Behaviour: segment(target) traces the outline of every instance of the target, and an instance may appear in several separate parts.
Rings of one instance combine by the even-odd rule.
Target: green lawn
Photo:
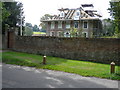
[[[47,64],[45,65],[42,64],[42,58],[43,56],[31,54],[24,53],[14,52],[3,52],[2,58],[2,62],[5,63],[10,64],[14,64],[27,66],[39,68],[46,69],[48,69],[62,71],[67,72],[74,73],[84,76],[98,77],[103,78],[111,79],[120,80],[120,72],[118,72],[118,68],[120,68],[119,66],[116,66],[116,73],[111,75],[110,72],[110,65],[108,64],[93,63],[93,62],[82,61],[72,60],[66,59],[55,57],[53,57],[47,56]]]
[[[33,34],[47,34],[44,32],[33,32]]]

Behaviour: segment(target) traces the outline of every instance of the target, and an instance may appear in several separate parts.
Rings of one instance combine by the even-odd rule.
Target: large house
[[[58,36],[58,37],[62,35],[62,36],[69,37],[71,33],[70,32],[70,31],[72,27],[74,32],[74,29],[77,30],[76,36],[80,34],[77,32],[81,32],[80,36],[85,37],[91,38],[89,37],[93,37],[97,36],[96,37],[100,36],[100,35],[102,28],[102,24],[100,18],[101,17],[103,17],[99,14],[98,14],[97,10],[94,10],[94,8],[93,4],[82,4],[80,8],[73,9],[65,8],[57,9],[61,12],[60,13],[59,15],[55,15],[49,18],[42,19],[42,20],[40,21],[45,23],[47,27],[46,30],[47,36]]]

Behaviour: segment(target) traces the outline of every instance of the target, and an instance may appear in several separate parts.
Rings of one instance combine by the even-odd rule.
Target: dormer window
[[[74,20],[79,20],[80,16],[80,10],[77,10],[75,13]]]
[[[79,17],[80,15],[80,11],[78,9],[76,12],[76,16]]]
[[[65,15],[65,13],[63,11],[60,13],[60,17],[64,17]]]

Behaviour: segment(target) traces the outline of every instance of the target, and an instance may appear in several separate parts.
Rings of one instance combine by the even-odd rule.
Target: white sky
[[[63,7],[64,8],[76,8],[80,7],[81,4],[90,4],[92,3],[97,10],[100,11],[100,12],[104,19],[105,18],[109,18],[110,16],[107,10],[109,6],[109,1],[111,0],[17,0],[15,1],[19,1],[23,3],[24,11],[25,18],[25,22],[28,22],[32,24],[32,25],[36,24],[39,25],[40,23],[40,18],[45,14],[50,14],[55,15],[53,14],[58,14],[58,9]]]

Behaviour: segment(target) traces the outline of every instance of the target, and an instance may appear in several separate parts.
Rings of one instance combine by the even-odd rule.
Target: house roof
[[[59,13],[59,15],[54,15],[52,16],[54,17],[43,20],[40,21],[60,21],[73,20],[77,20],[75,19],[80,20],[92,20],[99,19],[101,16],[102,18],[102,16],[98,14],[97,10],[95,10],[93,9],[93,5],[91,4],[83,4],[81,5],[82,7],[74,9],[65,8],[57,9],[61,12],[64,12],[64,17],[61,17]],[[80,12],[80,16],[78,17],[76,17],[76,12],[79,11]],[[91,11],[90,9],[85,9],[85,7],[92,7]]]

